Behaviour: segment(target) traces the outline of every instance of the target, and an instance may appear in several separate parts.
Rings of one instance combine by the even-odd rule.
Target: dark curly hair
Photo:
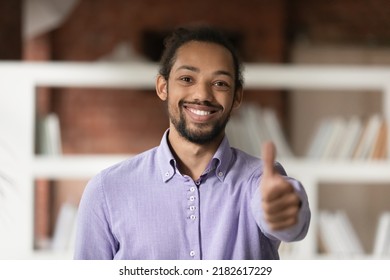
[[[164,42],[165,49],[164,50],[160,62],[159,74],[163,76],[167,80],[168,80],[173,65],[176,59],[176,54],[178,49],[185,44],[191,41],[196,41],[200,42],[213,43],[217,44],[227,49],[231,54],[233,59],[235,75],[235,90],[243,88],[244,79],[242,73],[242,63],[238,56],[237,52],[233,46],[223,33],[215,28],[204,26],[180,27],[173,31],[171,35],[166,38]]]

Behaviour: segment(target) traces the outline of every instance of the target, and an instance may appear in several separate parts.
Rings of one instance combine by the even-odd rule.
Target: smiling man
[[[227,40],[214,29],[205,27],[190,29],[177,29],[167,40],[156,85],[157,96],[166,103],[169,117],[169,127],[163,136],[159,146],[106,169],[91,179],[86,188],[80,204],[75,259],[279,259],[278,248],[281,241],[290,242],[303,239],[307,233],[310,221],[310,212],[305,190],[297,180],[287,177],[281,165],[274,162],[276,150],[271,142],[264,145],[262,159],[256,158],[230,146],[225,133],[225,127],[233,110],[239,108],[243,95],[243,84],[241,64],[235,51]]]

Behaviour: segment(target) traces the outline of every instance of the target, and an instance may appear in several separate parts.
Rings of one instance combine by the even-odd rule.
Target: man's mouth
[[[195,104],[184,104],[184,109],[191,115],[193,120],[196,121],[200,121],[202,122],[211,120],[220,109],[214,106],[203,105]]]
[[[187,110],[194,114],[201,116],[206,116],[217,112],[223,109],[222,107],[218,105],[214,105],[209,102],[204,102],[200,103],[194,102],[179,102],[182,104],[178,104],[184,107]]]
[[[188,108],[188,110],[197,115],[202,116],[210,115],[211,113],[211,111],[208,111],[200,110],[192,108]]]

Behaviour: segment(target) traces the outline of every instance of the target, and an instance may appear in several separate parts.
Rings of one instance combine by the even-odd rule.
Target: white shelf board
[[[299,159],[279,160],[288,174],[294,177],[299,176],[298,178],[311,178],[318,182],[341,183],[354,182],[365,183],[363,182],[372,183],[390,183],[390,161],[388,160],[383,161],[365,160],[361,160],[357,161],[349,160],[342,161],[338,160],[321,160]]]
[[[112,165],[131,157],[133,155],[115,154],[116,155],[109,154],[105,155],[74,155],[52,156],[36,156],[33,161],[32,171],[35,178],[62,179],[87,179],[95,175],[100,171]]]
[[[155,80],[158,74],[158,63],[136,63],[74,62],[0,62],[0,76],[5,77],[18,77],[19,81],[30,81],[35,85],[43,86],[88,87],[99,87],[132,88],[155,89]],[[375,89],[384,90],[390,86],[390,68],[377,66],[373,67],[361,66],[337,66],[286,64],[262,64],[246,63],[244,66],[245,88],[252,89],[266,88],[283,89],[330,89],[371,90]]]
[[[19,81],[31,81],[34,86],[74,87],[82,87],[105,88],[103,87],[116,88],[149,89],[154,89],[155,80],[158,72],[158,65],[154,63],[110,63],[96,62],[92,63],[74,62],[0,62],[0,73],[4,77],[19,77]]]

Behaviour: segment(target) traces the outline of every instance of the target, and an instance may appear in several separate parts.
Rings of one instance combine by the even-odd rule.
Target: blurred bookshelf
[[[63,155],[59,152],[60,144],[45,153],[36,154],[34,139],[38,125],[35,115],[35,93],[37,87],[47,86],[72,87],[92,87],[153,89],[158,66],[151,64],[79,63],[25,63],[1,62],[0,67],[0,74],[7,79],[0,86],[3,93],[0,99],[0,125],[6,148],[2,152],[6,154],[1,160],[14,189],[6,198],[7,203],[2,206],[5,217],[0,219],[0,225],[4,230],[0,232],[0,259],[8,258],[65,259],[72,258],[72,246],[62,246],[60,250],[54,250],[49,246],[41,245],[46,241],[39,242],[36,232],[38,226],[34,214],[38,190],[60,185],[63,181],[76,180],[72,185],[81,185],[102,169],[133,155],[130,154],[114,154]],[[320,220],[327,209],[322,206],[322,189],[335,184],[343,189],[343,184],[367,183],[384,185],[384,188],[375,188],[376,192],[386,194],[390,186],[390,163],[388,159],[389,136],[377,141],[376,135],[371,137],[371,144],[363,144],[371,149],[373,144],[381,142],[381,158],[374,158],[371,150],[370,157],[362,158],[325,156],[317,157],[310,156],[309,152],[303,156],[296,156],[286,132],[274,112],[263,108],[248,107],[241,110],[244,115],[238,115],[231,119],[227,133],[232,140],[232,144],[255,155],[259,155],[253,147],[261,138],[248,139],[250,133],[254,133],[256,128],[269,128],[264,139],[270,139],[277,143],[279,153],[277,159],[285,168],[288,174],[300,180],[306,188],[312,212],[312,222],[308,235],[303,241],[291,244],[281,244],[281,259],[356,258],[378,258],[373,252],[373,246],[368,250],[339,254],[324,250],[324,240],[320,238],[321,232]],[[307,95],[313,90],[348,91],[374,90],[380,92],[382,108],[377,114],[385,125],[376,125],[378,134],[381,126],[387,127],[390,114],[390,68],[384,67],[297,65],[278,65],[246,64],[245,69],[246,89],[304,90]],[[68,222],[64,221],[62,232],[69,231],[67,239],[72,241],[69,221],[75,220],[78,201],[71,201],[72,205],[65,200],[52,216],[61,217],[61,209],[65,209],[64,219],[69,218]],[[322,151],[328,155],[334,155],[343,141],[332,144],[329,137],[328,146],[333,145],[333,150]],[[349,219],[349,213],[342,211],[342,204],[331,209],[332,213],[341,213],[342,219]],[[56,120],[51,116],[52,142],[56,144]],[[336,131],[347,132],[347,128],[337,127],[334,122],[333,134],[327,131],[326,135],[337,135]],[[52,225],[50,238],[55,238],[55,226],[59,221],[51,221]],[[390,210],[385,208],[376,212],[379,227],[380,215]],[[248,118],[253,118],[254,123],[240,122],[248,117],[247,113],[253,114]],[[345,198],[355,189],[348,188]],[[351,223],[349,229],[355,229],[357,224]],[[312,129],[313,141],[317,132]],[[43,226],[42,233],[50,231]],[[312,149],[317,152],[322,149],[317,147]],[[269,124],[259,127],[263,121]],[[351,119],[343,119],[346,124]],[[387,258],[386,253],[379,258]],[[243,140],[253,142],[244,144]],[[386,228],[384,221],[381,228]],[[348,136],[337,136],[344,139]],[[371,242],[375,241],[373,236]]]

